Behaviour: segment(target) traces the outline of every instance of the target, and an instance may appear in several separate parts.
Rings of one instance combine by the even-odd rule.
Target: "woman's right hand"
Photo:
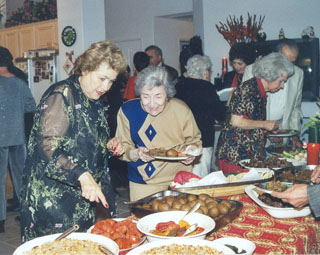
[[[80,182],[82,193],[81,195],[85,198],[91,202],[97,201],[95,202],[99,203],[101,200],[102,205],[106,208],[110,207],[109,206],[103,193],[102,192],[101,188],[96,182],[92,176],[89,172],[84,172],[83,175],[82,173],[78,179],[79,183]]]
[[[137,161],[139,159],[144,162],[148,162],[154,160],[154,158],[148,154],[149,150],[145,147],[139,147],[139,148],[131,150],[130,154],[133,161]]]
[[[277,121],[273,120],[266,120],[265,122],[264,120],[264,124],[263,128],[269,131],[273,131],[278,129],[279,127],[279,125]]]

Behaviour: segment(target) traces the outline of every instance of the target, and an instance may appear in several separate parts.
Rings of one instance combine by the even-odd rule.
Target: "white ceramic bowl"
[[[241,254],[249,255],[253,254],[254,250],[256,249],[256,245],[253,242],[246,239],[234,237],[227,237],[225,238],[220,238],[213,241],[213,243],[216,243],[225,245],[225,244],[234,246],[238,249],[238,253],[239,253],[244,250],[246,252]]]
[[[69,235],[67,238],[82,240],[90,240],[105,246],[115,254],[118,255],[119,253],[119,248],[117,244],[112,240],[106,237],[100,235],[85,233],[76,232]],[[46,242],[54,241],[61,233],[56,234],[48,235],[36,238],[25,243],[21,245],[14,251],[13,255],[23,255],[24,252],[29,251],[35,246],[39,246]]]
[[[147,240],[150,242],[166,239],[178,239],[182,237],[171,237],[161,236],[150,233],[150,231],[154,230],[157,224],[161,222],[165,222],[172,221],[178,223],[179,221],[186,213],[185,211],[169,211],[165,212],[154,213],[141,218],[138,222],[137,226],[138,230],[147,236]],[[215,221],[208,216],[196,212],[191,214],[184,218],[185,222],[186,220],[190,225],[196,223],[197,223],[199,228],[200,227],[204,228],[204,231],[198,234],[186,237],[187,238],[200,239],[204,239],[207,233],[213,230],[215,226]]]
[[[144,236],[141,237],[139,243],[135,244],[131,247],[126,249],[120,249],[119,252],[120,255],[125,254],[127,254],[128,251],[139,246],[143,243],[145,242],[146,238],[145,234]],[[124,220],[127,218],[111,218],[114,220],[119,222]],[[90,227],[87,231],[87,233],[91,233],[91,232],[94,227],[94,225]],[[133,222],[137,224],[137,221],[136,220],[132,220]]]
[[[287,218],[304,217],[310,214],[311,212],[309,205],[300,210],[296,210],[295,208],[283,208],[273,207],[268,205],[261,201],[258,197],[259,195],[254,189],[260,190],[266,193],[271,193],[272,191],[259,188],[253,185],[248,185],[245,189],[246,194],[255,202],[260,206],[268,213],[272,216],[276,218]]]
[[[181,238],[174,238],[172,239],[162,240],[144,244],[130,251],[127,255],[139,255],[143,252],[150,250],[150,249],[159,247],[163,246],[167,246],[171,244],[189,245],[198,246],[208,246],[216,249],[224,254],[235,254],[231,249],[219,243],[215,243],[211,241],[203,240],[199,239]]]

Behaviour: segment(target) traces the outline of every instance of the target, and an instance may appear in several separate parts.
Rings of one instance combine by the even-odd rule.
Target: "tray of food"
[[[241,180],[248,177],[248,173],[252,178],[252,171],[247,169],[240,172],[229,174],[226,178],[227,183],[210,185],[200,185],[187,187],[183,187],[175,188],[174,190],[185,193],[192,194],[199,194],[204,193],[210,196],[215,197],[223,196],[240,194],[244,193],[244,188],[251,184],[267,182],[273,180],[274,171],[269,169],[267,171],[256,173],[259,177],[258,179],[246,180]]]
[[[239,216],[242,203],[237,201],[225,199],[221,199],[212,197],[207,194],[198,194],[200,195],[182,193],[178,191],[167,190],[165,191],[159,192],[134,202],[129,202],[131,211],[135,216],[139,218],[143,217],[152,213],[159,212],[175,210],[180,211],[178,210],[186,211],[190,209],[195,203],[199,202],[201,205],[197,212],[204,214],[209,216],[215,220],[216,224],[215,230],[216,230],[229,223]]]
[[[312,170],[317,166],[315,165],[306,165],[304,166],[298,166],[285,168],[275,171],[275,178],[280,181],[284,182],[297,183],[303,183],[307,184],[311,183],[311,178]]]
[[[245,159],[240,161],[239,164],[241,166],[248,169],[254,169],[261,172],[261,171],[265,171],[269,169],[278,169],[295,166],[304,165],[305,165],[305,163],[297,160],[285,158],[280,158],[276,156],[272,156],[263,160],[253,159]]]
[[[267,136],[272,137],[291,137],[299,134],[299,131],[290,129],[277,129],[279,130],[272,131],[267,133]]]
[[[271,144],[270,146],[266,147],[266,151],[270,154],[274,155],[281,156],[284,151],[288,152],[292,150],[292,147],[288,145],[278,144]]]
[[[311,212],[310,207],[308,206],[301,208],[298,209],[293,207],[293,206],[288,203],[283,202],[282,200],[274,197],[270,195],[272,191],[259,188],[254,185],[249,185],[251,186],[246,187],[245,191],[248,196],[256,203],[266,211],[267,213],[276,218],[288,218],[303,217],[309,215]]]

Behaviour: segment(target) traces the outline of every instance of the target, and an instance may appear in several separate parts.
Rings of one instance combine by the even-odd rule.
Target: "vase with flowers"
[[[253,42],[257,41],[258,36],[258,32],[262,29],[262,24],[264,20],[265,16],[260,16],[258,20],[256,15],[251,16],[248,12],[247,22],[245,23],[242,15],[238,18],[230,16],[226,19],[226,25],[219,21],[219,25],[216,25],[218,32],[223,35],[231,47],[232,46],[237,43],[242,42]]]

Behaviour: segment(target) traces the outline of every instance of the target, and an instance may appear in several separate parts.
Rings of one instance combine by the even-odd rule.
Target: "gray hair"
[[[268,55],[259,59],[257,59],[253,65],[252,70],[254,77],[258,78],[262,78],[267,81],[272,82],[281,77],[285,72],[289,77],[294,74],[294,65],[285,57],[280,53],[276,52],[278,53],[271,53]]]
[[[202,79],[205,77],[205,71],[211,71],[212,64],[210,58],[207,56],[197,55],[195,55],[189,59],[187,63],[187,72],[188,76],[191,76]]]
[[[145,52],[146,52],[150,50],[154,50],[155,51],[155,55],[158,56],[160,55],[162,58],[162,51],[158,46],[154,45],[152,45],[148,46],[145,50]]]
[[[167,94],[168,99],[172,98],[175,94],[176,92],[174,83],[173,83],[167,70],[163,67],[154,66],[150,66],[145,68],[137,75],[136,81],[135,92],[137,96],[140,96],[142,88],[145,86],[152,88],[163,85]]]

